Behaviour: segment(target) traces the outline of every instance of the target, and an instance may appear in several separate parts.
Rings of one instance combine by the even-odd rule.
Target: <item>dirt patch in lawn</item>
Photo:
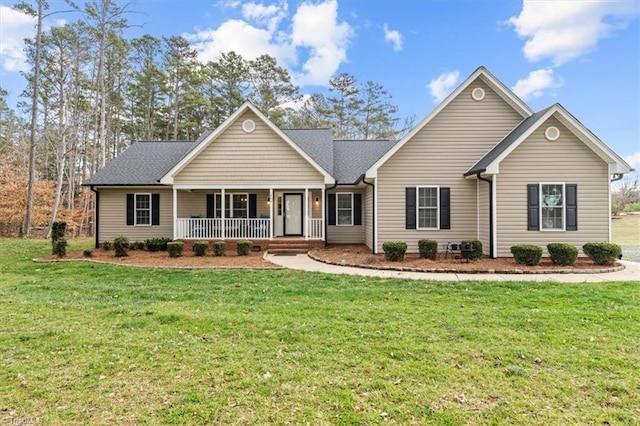
[[[406,254],[403,262],[393,262],[385,260],[384,254],[373,255],[370,249],[362,245],[334,245],[321,249],[314,249],[308,254],[314,259],[331,264],[376,269],[383,269],[430,272],[490,273],[512,273],[516,274],[529,273],[579,273],[612,272],[624,269],[623,265],[606,266],[594,265],[590,258],[580,258],[571,266],[562,266],[556,265],[548,258],[543,258],[538,266],[529,266],[517,264],[513,258],[505,258],[491,259],[486,257],[468,262],[449,254],[445,259],[445,254],[440,253],[436,260],[421,259],[418,254]]]
[[[239,256],[234,252],[229,252],[224,256],[213,256],[209,253],[205,256],[195,256],[192,251],[185,251],[182,257],[170,258],[166,251],[154,252],[149,252],[145,250],[130,250],[126,257],[116,257],[113,250],[94,249],[91,257],[86,257],[82,251],[68,253],[66,257],[60,259],[56,256],[47,256],[37,260],[44,261],[85,261],[142,267],[169,268],[241,268],[264,269],[276,269],[281,267],[265,260],[263,256],[264,252],[251,252],[246,256]]]

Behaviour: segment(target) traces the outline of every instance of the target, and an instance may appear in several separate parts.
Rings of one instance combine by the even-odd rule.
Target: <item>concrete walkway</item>
[[[626,267],[622,271],[606,273],[572,274],[496,274],[442,273],[430,273],[378,270],[332,265],[313,260],[305,254],[289,255],[283,255],[267,254],[264,258],[273,263],[290,269],[337,274],[346,274],[364,276],[390,278],[402,278],[422,280],[445,281],[534,281],[541,282],[545,281],[566,282],[595,282],[618,281],[635,281],[640,283],[640,263],[625,261],[620,262]]]

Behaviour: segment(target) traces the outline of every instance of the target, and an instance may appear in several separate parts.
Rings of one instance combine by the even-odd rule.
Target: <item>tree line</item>
[[[25,41],[29,70],[23,73],[27,86],[15,108],[7,104],[7,90],[0,89],[0,233],[30,236],[34,227],[46,231],[55,220],[63,219],[69,221],[69,228],[75,235],[90,234],[92,225],[93,199],[90,192],[82,189],[81,183],[125,148],[139,140],[194,140],[205,131],[217,127],[248,99],[280,128],[332,127],[335,139],[395,139],[412,124],[413,118],[400,119],[390,93],[381,85],[371,81],[363,83],[345,72],[329,80],[327,93],[301,94],[288,71],[267,53],[249,61],[234,51],[222,53],[218,59],[204,63],[198,61],[197,52],[183,36],[158,37],[148,34],[135,38],[127,38],[131,5],[112,0],[87,1],[81,8],[70,2],[65,10],[51,10],[45,0],[18,3],[15,8],[34,17],[37,23],[36,36]],[[43,18],[68,10],[79,19],[43,30]]]

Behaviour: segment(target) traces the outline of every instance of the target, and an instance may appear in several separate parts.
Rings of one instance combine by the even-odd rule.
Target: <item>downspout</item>
[[[95,193],[95,212],[94,216],[95,222],[94,220],[95,234],[95,248],[98,249],[99,247],[99,193],[92,184],[90,188],[90,190]]]
[[[325,200],[323,200],[323,207],[326,211],[324,225],[325,233],[324,231],[325,237],[325,242],[324,240],[325,247],[327,246],[328,226],[328,195],[329,197],[328,191],[332,189],[334,189],[338,186],[338,182],[336,179],[333,186],[325,189]]]
[[[495,259],[494,252],[494,244],[493,246],[494,237],[493,208],[493,180],[485,178],[481,176],[482,171],[483,172],[487,170],[483,170],[476,173],[476,177],[480,180],[487,182],[489,185],[489,244],[490,258]]]
[[[361,179],[363,183],[372,187],[372,242],[372,254],[375,254],[376,244],[375,237],[376,233],[375,228],[376,223],[375,222],[375,211],[376,207],[374,197],[375,188],[375,184],[367,182],[365,179],[365,175],[362,175]]]

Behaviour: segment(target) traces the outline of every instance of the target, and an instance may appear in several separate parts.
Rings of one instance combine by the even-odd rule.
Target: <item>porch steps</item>
[[[274,254],[283,254],[287,253],[304,254],[308,252],[311,248],[310,244],[305,242],[297,241],[293,242],[281,241],[274,241],[269,243],[268,249],[269,253]]]

